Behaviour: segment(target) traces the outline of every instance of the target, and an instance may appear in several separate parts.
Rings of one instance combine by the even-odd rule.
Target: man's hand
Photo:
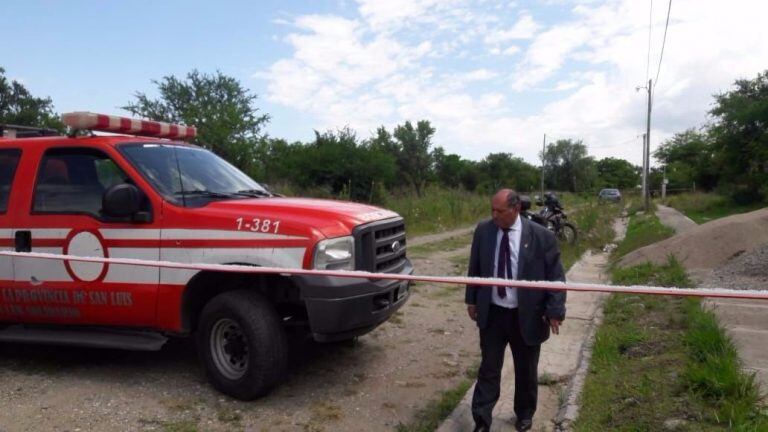
[[[477,309],[476,305],[467,305],[467,311],[470,318],[474,321],[476,321],[477,317]]]
[[[553,334],[558,335],[559,335],[559,330],[561,323],[562,325],[562,320],[559,320],[552,318],[543,317],[544,321],[548,323]]]

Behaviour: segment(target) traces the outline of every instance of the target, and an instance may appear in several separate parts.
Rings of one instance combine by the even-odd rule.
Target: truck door
[[[14,250],[14,241],[9,209],[9,203],[13,182],[20,158],[21,152],[19,149],[0,149],[0,250],[6,251],[10,251]],[[13,272],[13,259],[10,257],[0,257],[0,321],[13,321],[15,314],[13,309],[5,300],[9,290],[13,288],[14,275]]]
[[[118,257],[157,260],[159,253],[159,230],[156,221],[134,223],[130,217],[119,218],[106,215],[102,209],[102,199],[105,191],[111,186],[132,181],[113,159],[99,149],[83,147],[54,147],[45,151],[40,159],[28,208],[20,212],[14,223],[14,245],[18,251],[26,247],[29,251],[95,257]],[[9,298],[16,306],[22,308],[25,322],[125,326],[154,326],[159,276],[158,268],[17,257],[14,261],[14,278],[16,287]],[[151,214],[151,205],[144,194],[143,207]]]

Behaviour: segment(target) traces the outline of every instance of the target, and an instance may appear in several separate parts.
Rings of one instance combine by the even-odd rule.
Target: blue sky
[[[551,0],[535,2],[490,0],[444,0],[230,1],[214,2],[184,1],[37,1],[5,0],[0,25],[5,54],[0,62],[8,77],[21,81],[37,96],[51,96],[58,112],[84,110],[125,115],[118,107],[130,101],[136,91],[155,93],[151,80],[168,75],[182,76],[194,68],[210,73],[217,70],[234,77],[259,96],[258,107],[272,117],[267,133],[291,140],[310,140],[314,131],[351,126],[365,139],[379,125],[390,127],[408,120],[429,119],[437,129],[434,143],[470,159],[480,159],[490,152],[509,152],[535,163],[542,137],[583,139],[594,157],[618,156],[639,164],[641,159],[639,134],[645,130],[645,97],[634,89],[656,74],[668,2],[644,0]],[[768,27],[763,23],[768,7],[763,1],[676,0],[673,4],[664,57],[654,103],[652,148],[676,132],[704,124],[713,94],[725,91],[736,78],[753,77],[768,66]],[[652,25],[650,73],[646,74],[647,66],[649,11]]]

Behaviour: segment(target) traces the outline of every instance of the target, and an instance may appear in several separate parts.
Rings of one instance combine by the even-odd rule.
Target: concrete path
[[[661,223],[669,227],[674,229],[676,233],[680,233],[697,226],[696,222],[692,220],[672,207],[669,207],[657,204],[656,216],[660,219]]]
[[[736,346],[745,369],[754,372],[758,380],[763,394],[768,393],[768,350],[764,347],[768,347],[768,303],[762,302],[749,302],[739,299],[708,299],[703,302],[704,307],[712,310]],[[657,205],[658,209],[656,213],[662,223],[674,229],[679,233],[696,226],[696,223],[675,209],[668,207]]]
[[[575,419],[578,412],[577,401],[588,366],[595,330],[601,319],[603,300],[606,294],[600,293],[568,292],[567,301],[567,316],[559,335],[554,335],[542,346],[539,367],[540,378],[538,408],[534,421],[534,431],[551,431],[565,429]],[[494,420],[491,431],[499,432],[514,431],[514,373],[511,355],[508,349],[502,374],[502,396],[494,410]],[[588,251],[569,271],[566,277],[568,281],[591,283],[606,283],[603,271],[607,265],[608,253],[593,254]],[[437,430],[441,432],[471,431],[474,425],[471,414],[471,402],[474,386],[472,386],[451,414]],[[626,221],[617,221],[614,227],[617,233],[617,239],[623,238],[626,228]]]

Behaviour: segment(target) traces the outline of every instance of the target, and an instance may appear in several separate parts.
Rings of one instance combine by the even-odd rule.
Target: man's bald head
[[[492,199],[492,218],[495,224],[501,228],[510,228],[516,221],[520,211],[520,204],[521,202],[519,194],[514,190],[505,188],[496,192]]]

